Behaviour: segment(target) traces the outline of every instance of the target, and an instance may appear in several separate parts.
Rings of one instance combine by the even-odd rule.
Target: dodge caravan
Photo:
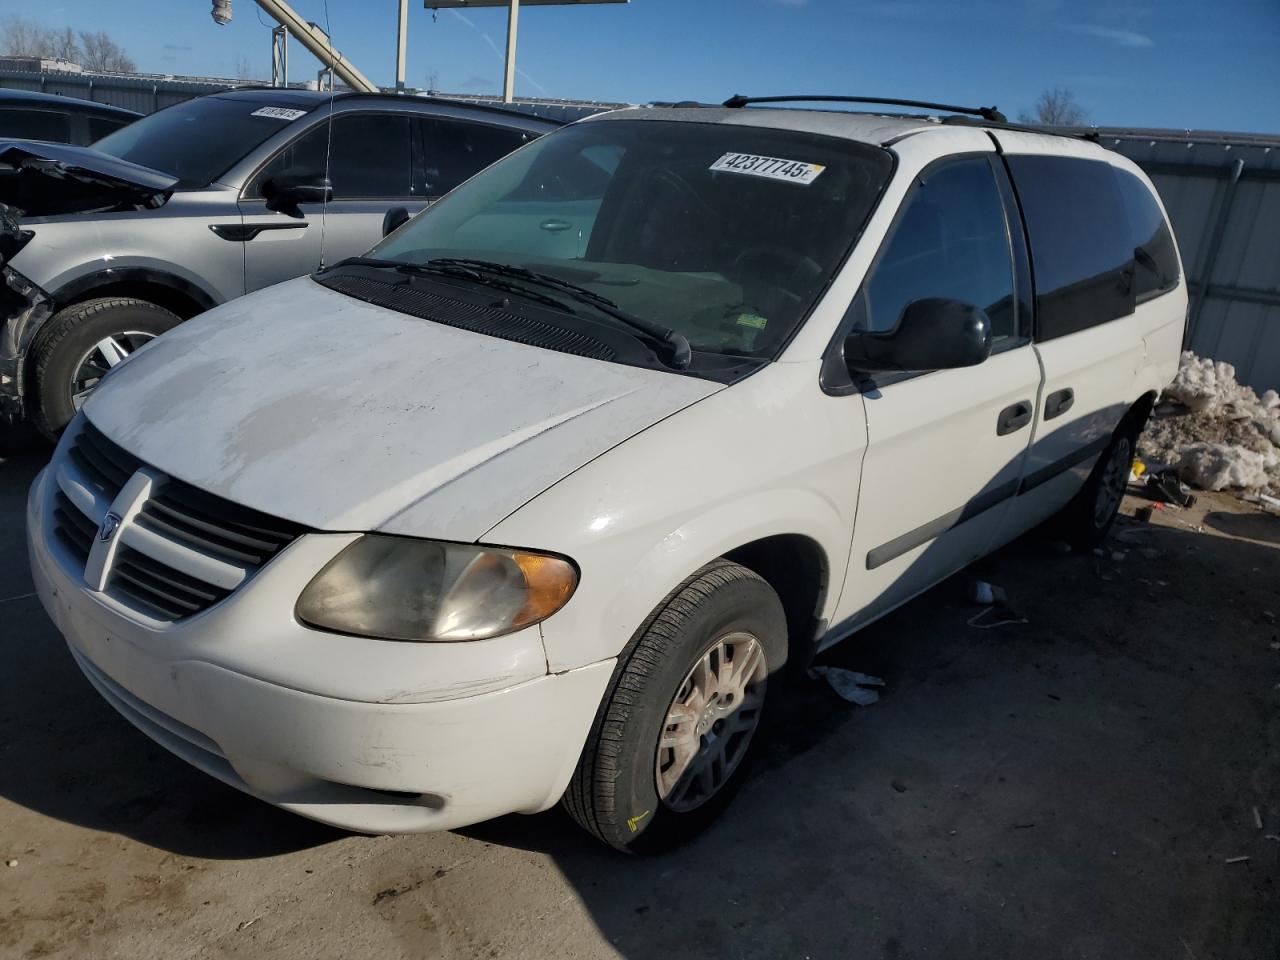
[[[692,836],[724,807],[742,781],[785,668],[812,656],[1044,520],[1082,548],[1103,539],[1117,512],[1138,432],[1178,363],[1187,299],[1174,237],[1151,183],[1131,162],[1088,141],[1013,128],[992,113],[914,116],[755,107],[740,98],[727,105],[635,108],[594,117],[543,136],[493,165],[357,258],[228,303],[161,336],[108,375],[71,424],[28,498],[29,546],[37,591],[90,683],[125,717],[171,751],[237,789],[323,822],[374,833],[440,830],[558,803],[606,844],[642,853]]]

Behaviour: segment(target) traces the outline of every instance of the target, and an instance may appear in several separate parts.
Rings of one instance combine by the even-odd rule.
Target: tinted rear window
[[[1008,160],[1021,201],[1029,235],[1036,288],[1037,338],[1044,341],[1131,314],[1135,305],[1132,278],[1133,248],[1125,206],[1113,167],[1107,162],[1050,156],[1010,156]]]
[[[1134,250],[1134,295],[1138,303],[1177,287],[1180,272],[1180,266],[1171,231],[1152,193],[1142,181],[1129,172],[1113,168],[1123,200],[1130,230],[1130,240]]]
[[[66,114],[53,111],[18,109],[0,109],[0,136],[17,138],[49,141],[66,143],[70,141],[70,117]]]

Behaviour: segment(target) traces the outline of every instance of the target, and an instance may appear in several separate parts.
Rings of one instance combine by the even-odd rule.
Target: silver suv
[[[222,302],[365,251],[385,233],[496,159],[560,124],[514,112],[418,97],[243,88],[190,100],[144,118],[88,147],[15,141],[0,143],[0,414],[11,420],[27,415],[45,435],[56,436],[105,373],[147,340]]]

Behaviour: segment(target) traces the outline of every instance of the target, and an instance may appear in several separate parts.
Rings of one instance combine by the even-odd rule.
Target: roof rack
[[[965,107],[917,100],[827,95],[811,95],[748,97],[741,95],[736,95],[726,100],[722,105],[729,108],[739,108],[750,104],[794,102],[828,102],[889,105],[896,106],[916,107],[953,113],[974,115],[993,123],[1008,123],[1007,118],[995,107]]]

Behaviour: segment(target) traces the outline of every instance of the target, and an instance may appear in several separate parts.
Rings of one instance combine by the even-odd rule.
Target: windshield
[[[607,299],[629,314],[685,336],[695,351],[763,358],[773,357],[808,313],[853,244],[891,171],[888,152],[847,140],[797,132],[736,125],[647,120],[610,120],[579,123],[541,138],[485,170],[375,247],[371,257],[418,264],[439,258],[469,258],[525,268],[569,282]]]
[[[208,186],[254,148],[294,120],[305,115],[306,111],[287,107],[270,106],[256,100],[207,96],[186,101],[144,117],[92,144],[96,150],[178,177],[178,188],[194,188]]]

